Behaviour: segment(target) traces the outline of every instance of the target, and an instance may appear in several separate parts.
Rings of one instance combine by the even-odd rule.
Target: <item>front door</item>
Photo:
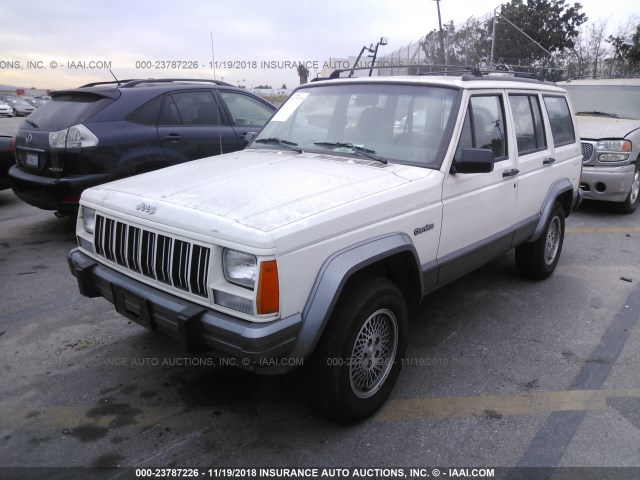
[[[472,174],[449,173],[445,179],[443,191],[443,222],[437,260],[441,265],[439,283],[445,283],[485,263],[488,258],[499,254],[508,249],[511,243],[511,232],[517,196],[517,173],[515,157],[509,140],[511,133],[506,127],[505,116],[505,101],[502,91],[469,96],[463,126],[455,153],[454,162],[461,157],[464,148],[479,148],[492,150],[495,158],[493,172]]]

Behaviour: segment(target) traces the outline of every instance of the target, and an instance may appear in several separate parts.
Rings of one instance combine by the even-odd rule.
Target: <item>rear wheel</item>
[[[407,308],[402,294],[396,286],[385,278],[376,277],[368,279],[360,277],[344,291],[310,360],[304,377],[305,393],[310,406],[326,417],[345,423],[355,422],[374,414],[387,399],[401,371],[401,359],[405,352],[407,340]]]
[[[564,238],[565,226],[565,217],[563,207],[558,203],[556,203],[550,217],[547,222],[541,235],[535,242],[525,243],[515,248],[515,254],[517,267],[521,274],[531,279],[540,280],[544,279],[551,275],[555,269],[561,253]]]
[[[624,202],[616,204],[616,208],[620,213],[629,214],[634,212],[637,208],[640,202],[639,198],[640,186],[640,158],[636,162],[635,172],[630,191],[627,197]]]

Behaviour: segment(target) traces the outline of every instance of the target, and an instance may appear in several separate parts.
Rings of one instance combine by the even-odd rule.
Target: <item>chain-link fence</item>
[[[461,66],[483,70],[500,70],[517,72],[522,75],[531,76],[554,81],[570,77],[583,76],[628,76],[640,73],[640,68],[630,69],[628,62],[615,58],[614,51],[604,52],[607,46],[603,37],[600,41],[601,53],[595,62],[586,55],[587,49],[574,48],[552,53],[548,51],[510,20],[496,11],[481,17],[471,17],[464,23],[455,25],[451,22],[442,26],[442,33],[435,29],[418,40],[391,53],[380,56],[376,62],[378,75],[395,75],[455,71],[459,72]],[[589,37],[584,32],[577,41],[583,41],[582,36]]]

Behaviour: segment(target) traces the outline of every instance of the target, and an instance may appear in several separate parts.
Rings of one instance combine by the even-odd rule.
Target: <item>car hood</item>
[[[432,170],[329,155],[252,149],[239,152],[202,159],[98,186],[85,191],[82,198],[84,202],[184,229],[217,235],[235,227],[266,233],[366,197],[379,194],[417,179],[437,174]],[[237,231],[228,239],[240,238]]]
[[[581,138],[594,140],[606,138],[624,138],[632,132],[636,130],[640,129],[640,120],[630,119],[619,119],[593,115],[581,115],[576,117],[577,121],[578,131]]]

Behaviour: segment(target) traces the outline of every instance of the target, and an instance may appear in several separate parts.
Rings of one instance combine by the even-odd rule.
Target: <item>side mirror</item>
[[[461,173],[465,174],[478,173],[488,173],[493,171],[495,161],[493,151],[489,149],[465,148],[462,152],[461,158],[454,163],[451,168],[451,173]]]
[[[246,146],[247,145],[257,136],[257,133],[252,131],[251,131],[244,134],[244,139],[243,137]]]

